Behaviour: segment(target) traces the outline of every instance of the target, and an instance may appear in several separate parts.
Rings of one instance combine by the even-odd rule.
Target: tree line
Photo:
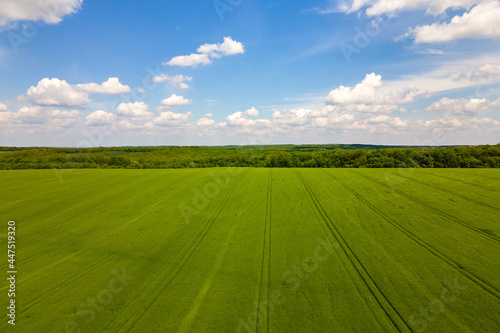
[[[37,169],[104,168],[151,169],[178,168],[239,167],[322,168],[500,168],[500,144],[495,145],[434,147],[400,147],[348,145],[315,145],[236,146],[214,147],[122,147],[74,148],[22,147],[0,147],[0,170],[27,169]]]

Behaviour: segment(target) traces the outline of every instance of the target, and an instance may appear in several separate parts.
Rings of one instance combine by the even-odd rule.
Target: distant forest
[[[143,169],[187,168],[230,167],[335,168],[500,168],[500,145],[428,147],[379,146],[361,145],[294,145],[199,147],[172,147],[168,146],[152,147],[45,148],[41,147],[0,147],[0,170],[26,169],[113,168]]]

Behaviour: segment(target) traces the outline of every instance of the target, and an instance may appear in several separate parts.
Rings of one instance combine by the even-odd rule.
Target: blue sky
[[[5,0],[0,7],[0,145],[36,146],[196,145],[299,143],[360,143],[417,145],[494,144],[500,142],[500,0],[404,0],[397,2],[387,0],[305,1],[129,1],[59,0],[50,8],[42,0]]]

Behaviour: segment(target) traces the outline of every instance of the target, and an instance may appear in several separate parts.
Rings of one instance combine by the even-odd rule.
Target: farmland
[[[1,170],[0,216],[3,224],[1,246],[5,248],[7,221],[16,220],[16,252],[18,275],[16,294],[16,331],[25,332],[409,332],[500,332],[500,171],[493,169],[327,169],[210,168],[170,170],[85,169],[79,170]],[[1,332],[11,329],[4,318],[0,325]],[[6,296],[8,286],[2,283],[0,292]],[[2,271],[7,271],[7,260],[2,260]],[[4,295],[1,307],[8,306]]]

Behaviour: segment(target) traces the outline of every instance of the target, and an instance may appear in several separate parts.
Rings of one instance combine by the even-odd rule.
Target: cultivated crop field
[[[6,252],[7,220],[16,221],[16,262],[18,270],[16,292],[16,326],[11,328],[4,319],[0,324],[0,331],[39,332],[491,332],[500,332],[500,171],[490,169],[219,169],[146,170],[25,170],[0,172],[0,216],[3,224],[0,230],[2,251]],[[1,285],[2,307],[8,306],[6,282]],[[1,266],[4,273],[8,270],[6,257]]]

